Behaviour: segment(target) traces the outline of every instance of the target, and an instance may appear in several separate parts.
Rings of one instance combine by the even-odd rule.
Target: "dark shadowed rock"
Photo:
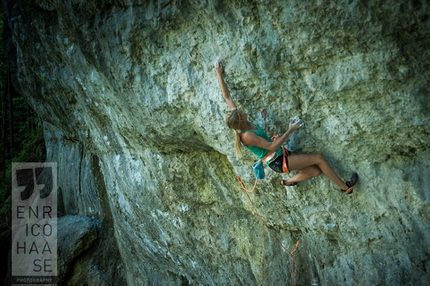
[[[98,237],[98,230],[100,227],[99,223],[95,220],[88,217],[68,215],[63,217],[58,218],[58,230],[57,234],[58,240],[58,283],[64,283],[64,279],[66,278],[75,262],[76,259],[91,247]]]

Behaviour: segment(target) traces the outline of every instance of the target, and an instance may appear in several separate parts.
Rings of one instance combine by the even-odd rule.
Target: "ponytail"
[[[242,148],[240,136],[241,130],[240,131],[241,119],[241,114],[238,109],[234,109],[227,113],[226,120],[227,127],[228,126],[231,130],[232,128],[234,133],[235,145],[237,159],[242,157]]]
[[[239,131],[235,129],[234,132],[235,145],[236,151],[236,155],[239,160],[242,156],[242,146],[240,137],[240,133]]]

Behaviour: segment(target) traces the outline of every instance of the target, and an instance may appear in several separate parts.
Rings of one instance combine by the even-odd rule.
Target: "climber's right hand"
[[[215,67],[217,74],[222,75],[223,73],[223,69],[222,62],[219,60],[215,62]]]
[[[297,119],[295,120],[291,122],[290,121],[289,128],[291,131],[295,131],[296,130],[302,126],[302,121],[299,119]]]

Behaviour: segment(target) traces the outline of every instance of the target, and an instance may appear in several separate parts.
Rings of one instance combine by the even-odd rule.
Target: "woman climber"
[[[358,175],[355,172],[348,181],[342,181],[327,162],[321,154],[297,154],[291,153],[281,147],[290,134],[296,130],[301,126],[299,120],[289,124],[288,130],[281,136],[274,140],[268,137],[264,130],[257,125],[248,121],[245,113],[237,108],[224,81],[222,62],[218,61],[215,66],[218,79],[224,98],[230,110],[226,117],[227,126],[234,131],[236,148],[236,152],[239,157],[242,155],[242,144],[273,170],[280,173],[288,173],[294,170],[301,171],[287,180],[281,180],[281,185],[287,186],[291,186],[295,185],[299,182],[318,176],[323,173],[331,180],[340,187],[343,192],[347,194],[351,193],[358,179]]]

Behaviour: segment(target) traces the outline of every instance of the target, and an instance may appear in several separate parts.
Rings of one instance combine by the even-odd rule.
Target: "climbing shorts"
[[[288,150],[284,149],[284,155],[277,158],[269,164],[269,167],[276,172],[280,173],[284,173],[289,174],[288,161],[287,157],[288,157],[290,153]]]

